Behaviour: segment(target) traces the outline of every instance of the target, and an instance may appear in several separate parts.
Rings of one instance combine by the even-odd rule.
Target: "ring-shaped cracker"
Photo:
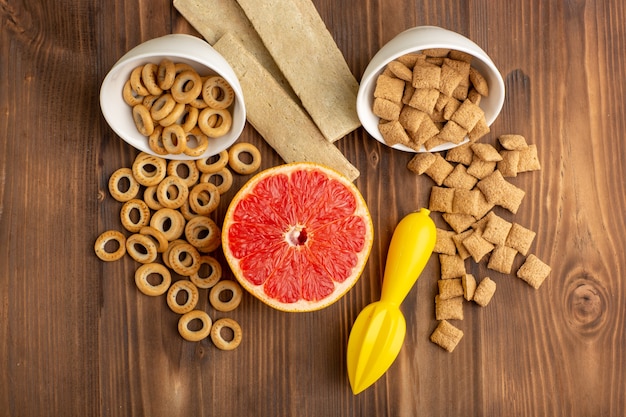
[[[131,233],[136,233],[140,231],[142,227],[146,226],[149,224],[151,212],[149,207],[143,200],[137,199],[131,199],[123,204],[120,210],[120,219],[123,227]],[[137,214],[136,221],[133,213]]]
[[[111,195],[114,199],[120,202],[126,202],[136,197],[140,189],[140,185],[134,177],[130,168],[124,167],[118,169],[109,177],[108,188]],[[120,182],[125,179],[128,181],[128,188],[125,192],[120,189]]]
[[[215,243],[215,240],[221,240],[221,230],[214,220],[205,216],[197,216],[190,219],[185,226],[185,238],[191,245],[197,248],[201,248],[206,247]]]
[[[198,116],[198,126],[202,132],[211,138],[217,138],[223,136],[231,129],[232,123],[232,115],[227,109],[214,109],[210,107],[207,107],[200,112]],[[214,124],[211,118],[217,116]]]
[[[208,148],[209,144],[209,140],[207,136],[202,133],[199,128],[196,127],[190,131],[186,133],[186,148],[183,153],[192,157],[198,157],[205,153]]]
[[[221,280],[210,289],[209,300],[212,306],[217,310],[223,312],[229,312],[237,308],[241,302],[243,293],[240,285],[236,282],[232,280]],[[231,293],[231,297],[226,301],[222,300],[221,294],[229,292]]]
[[[163,90],[169,90],[174,81],[176,75],[174,62],[167,58],[163,58],[159,64],[157,72],[157,83],[159,87]]]
[[[168,176],[174,176],[180,178],[185,184],[189,188],[196,184],[198,182],[200,174],[194,160],[171,160],[167,162],[166,171]]]
[[[130,80],[127,80],[124,85],[122,94],[124,100],[128,105],[132,107],[138,104],[143,104],[144,96],[139,95],[131,86]]]
[[[190,208],[189,202],[188,200],[183,203],[183,204],[179,209],[179,210],[187,222],[188,221],[192,219],[192,218],[200,216],[200,215],[196,213]]]
[[[143,84],[151,95],[157,96],[163,94],[163,89],[158,86],[157,81],[157,74],[158,68],[157,64],[151,63],[145,63],[142,69],[141,77]]]
[[[142,96],[146,96],[150,94],[146,87],[144,85],[141,77],[143,68],[143,64],[133,69],[131,72],[129,82],[130,80],[131,87],[137,94]]]
[[[186,105],[182,103],[176,103],[176,104],[170,113],[166,116],[158,121],[159,125],[166,127],[175,124],[180,117],[183,113]]]
[[[242,330],[239,324],[235,320],[228,318],[221,318],[213,323],[210,334],[213,342],[218,349],[228,351],[237,348],[241,342],[242,338]],[[233,334],[233,339],[229,341],[225,340],[221,332],[223,328],[228,328],[232,330]]]
[[[150,111],[154,103],[160,96],[153,95],[149,95],[144,97],[141,103],[142,104]]]
[[[197,249],[187,242],[181,243],[172,246],[174,247],[168,252],[168,260],[171,269],[178,274],[184,276],[189,276],[197,272],[201,265],[200,262],[200,255]]]
[[[197,342],[207,338],[210,334],[212,326],[212,321],[210,317],[206,312],[199,310],[193,310],[182,315],[179,320],[178,327],[179,334],[186,340],[192,342]],[[200,320],[202,326],[196,330],[191,330],[188,325],[195,320]]]
[[[171,154],[182,154],[186,148],[186,135],[184,131],[181,126],[176,124],[174,124],[164,127],[162,134],[162,142],[165,149]]]
[[[231,171],[226,167],[216,172],[210,173],[205,173],[200,176],[200,182],[211,182],[212,177],[219,177],[215,184],[218,190],[221,195],[225,194],[232,187],[233,181],[233,176]]]
[[[208,107],[208,104],[203,100],[201,96],[191,101],[193,102],[188,103],[189,105],[199,110],[203,109]]]
[[[195,308],[199,299],[199,293],[196,286],[188,280],[182,279],[172,283],[167,293],[167,304],[174,313],[181,314],[187,313]],[[180,292],[185,292],[187,296],[183,304],[179,304],[177,297]]]
[[[169,242],[173,242],[181,236],[183,235],[186,221],[183,216],[179,211],[169,208],[163,208],[153,213],[150,222],[150,226],[158,230],[164,234]]]
[[[153,134],[149,136],[148,141],[149,148],[158,155],[164,156],[169,154],[163,145],[162,136],[163,126],[156,124]]]
[[[150,111],[147,107],[142,104],[138,104],[132,107],[132,117],[138,132],[145,136],[150,136],[154,131],[155,126]]]
[[[234,102],[234,90],[226,80],[219,76],[211,76],[203,83],[202,92],[202,97],[209,107],[216,109],[226,109]]]
[[[199,113],[198,109],[189,105],[185,105],[183,112],[181,114],[176,121],[177,124],[181,125],[181,126],[185,132],[189,132],[193,130],[197,125],[197,120]]]
[[[152,106],[150,110],[150,114],[155,121],[158,121],[164,118],[169,114],[170,114],[176,105],[176,102],[170,93],[162,94],[158,99],[154,101]]]
[[[189,196],[189,190],[184,180],[178,176],[172,175],[168,175],[158,184],[156,192],[156,197],[163,207],[174,209],[179,208]]]
[[[196,160],[196,164],[200,172],[205,173],[211,173],[220,171],[223,168],[227,166],[229,158],[228,150],[222,150],[217,156],[218,160],[212,161],[215,159],[215,155],[213,156]]]
[[[145,264],[154,262],[157,257],[157,247],[154,241],[145,235],[139,234],[132,234],[126,240],[126,252],[136,261]]]
[[[180,72],[176,77],[173,84],[170,89],[173,98],[179,103],[188,104],[195,100],[200,94],[202,90],[202,80],[195,70],[191,69]]]
[[[190,208],[195,212],[201,215],[207,215],[216,210],[220,202],[220,194],[216,186],[211,183],[208,182],[204,183],[200,183],[193,186],[189,192],[189,197]]]
[[[134,276],[136,285],[140,292],[148,296],[159,296],[167,292],[171,283],[171,273],[164,265],[157,263],[148,263],[140,266],[135,272],[135,276]],[[161,281],[156,285],[152,284],[148,278],[152,275],[158,275],[161,277]]]
[[[200,259],[201,268],[197,272],[188,277],[199,289],[209,289],[216,285],[220,280],[222,276],[222,269],[221,265],[217,259],[209,255],[203,255]],[[204,271],[202,265],[208,265],[208,276],[200,275]]]
[[[237,173],[246,175],[253,173],[259,169],[261,164],[261,155],[259,150],[252,143],[241,142],[233,145],[229,150],[229,165]],[[239,156],[243,153],[246,153],[250,155],[251,161],[247,163],[241,160]]]
[[[188,243],[183,239],[176,239],[168,242],[168,247],[162,254],[162,260],[165,265],[169,268],[171,269],[171,266],[169,262],[169,254],[175,245],[183,243]],[[184,263],[187,264],[186,260]]]
[[[164,233],[150,226],[143,226],[139,231],[140,234],[145,235],[153,239],[157,247],[157,252],[162,253],[166,251],[169,246],[169,242],[166,237]]]
[[[177,76],[184,71],[195,71],[195,69],[189,64],[181,62],[177,62],[176,64],[175,62],[175,76]]]
[[[144,202],[153,210],[156,211],[165,208],[161,204],[156,197],[156,193],[157,185],[153,186],[149,186],[144,189],[143,198]]]
[[[167,163],[165,159],[145,153],[142,153],[135,158],[132,167],[132,172],[134,177],[137,181],[140,184],[147,187],[157,185],[164,179],[167,173]]]
[[[210,244],[206,246],[198,248],[198,251],[205,254],[211,253],[218,249],[221,245],[221,239],[217,239]]]
[[[125,236],[120,232],[116,230],[108,230],[99,235],[94,244],[94,250],[97,257],[102,260],[108,262],[118,260],[124,256],[126,252],[126,248],[125,244],[126,240]],[[106,246],[111,241],[116,242],[118,246],[115,251],[111,252],[107,251]]]

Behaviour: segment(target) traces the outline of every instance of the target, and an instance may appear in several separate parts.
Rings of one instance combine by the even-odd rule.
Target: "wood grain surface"
[[[417,25],[438,25],[467,35],[489,53],[505,79],[507,95],[502,113],[492,127],[491,140],[503,133],[519,133],[538,146],[542,170],[511,180],[527,193],[518,214],[500,214],[538,232],[531,251],[552,266],[552,274],[538,291],[515,278],[488,270],[483,263],[466,265],[476,277],[491,276],[499,286],[488,307],[466,304],[464,320],[454,323],[466,333],[456,350],[450,354],[427,340],[435,327],[434,304],[439,264],[434,256],[402,306],[409,328],[401,354],[383,378],[358,396],[351,394],[346,371],[345,349],[351,325],[361,308],[380,297],[381,275],[392,230],[402,216],[427,204],[432,181],[405,169],[411,155],[381,145],[359,128],[336,144],[361,173],[356,182],[371,209],[377,238],[361,280],[343,299],[326,309],[305,315],[276,312],[248,295],[230,316],[240,322],[245,333],[241,346],[233,352],[218,351],[209,340],[191,344],[182,340],[176,330],[178,316],[169,310],[163,298],[144,297],[134,286],[132,259],[103,264],[93,253],[93,243],[101,231],[120,227],[119,204],[107,194],[107,177],[119,167],[129,166],[137,152],[114,134],[101,115],[98,99],[100,84],[109,69],[126,51],[145,40],[171,33],[198,34],[167,0],[108,0],[48,1],[0,0],[0,416],[576,416],[624,416],[626,412],[626,269],[625,198],[626,156],[626,4],[621,0],[522,0],[518,1],[458,0],[313,0],[357,80],[376,51],[399,32]],[[263,168],[281,164],[281,159],[249,125],[240,140],[254,143],[262,150]],[[220,220],[234,191],[247,179],[236,175],[235,184],[214,216]],[[200,306],[218,318],[203,295]]]

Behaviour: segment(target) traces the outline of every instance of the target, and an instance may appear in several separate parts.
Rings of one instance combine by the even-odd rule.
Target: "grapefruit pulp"
[[[302,162],[282,165],[262,171],[248,181],[233,198],[225,215],[222,236],[223,251],[235,277],[246,290],[265,303],[279,310],[294,312],[314,311],[326,307],[341,298],[358,280],[367,261],[373,241],[373,226],[366,203],[355,185],[336,171],[317,164]]]

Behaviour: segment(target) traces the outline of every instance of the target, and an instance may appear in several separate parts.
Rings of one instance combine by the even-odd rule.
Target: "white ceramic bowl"
[[[505,92],[504,82],[500,73],[490,57],[477,45],[467,38],[455,32],[438,27],[430,26],[421,26],[409,29],[399,34],[380,49],[374,56],[363,73],[357,97],[357,112],[362,125],[370,135],[380,142],[385,143],[378,129],[379,117],[372,113],[373,95],[377,78],[388,63],[401,56],[410,53],[432,48],[441,48],[452,49],[471,54],[474,58],[472,64],[485,78],[489,87],[489,95],[481,99],[480,106],[484,111],[487,124],[490,125],[495,121],[501,110],[504,102]],[[445,143],[430,150],[434,152],[449,149],[459,145],[450,143]],[[397,143],[393,148],[409,152],[416,152],[415,150]]]
[[[138,132],[133,120],[131,107],[123,100],[122,91],[124,84],[129,78],[131,71],[138,66],[150,62],[158,64],[163,58],[168,58],[175,62],[187,63],[196,69],[201,75],[212,74],[217,74],[223,77],[232,87],[235,93],[235,100],[232,106],[232,126],[230,131],[222,137],[210,139],[209,147],[203,155],[193,158],[186,155],[164,155],[165,159],[180,160],[198,159],[212,156],[231,146],[239,137],[244,127],[246,119],[246,113],[243,95],[239,81],[234,72],[226,60],[205,41],[194,36],[183,34],[171,34],[144,42],[129,51],[119,59],[106,76],[102,84],[100,94],[100,103],[102,112],[107,122],[116,133],[124,140],[141,151],[156,155],[149,147],[147,138]]]

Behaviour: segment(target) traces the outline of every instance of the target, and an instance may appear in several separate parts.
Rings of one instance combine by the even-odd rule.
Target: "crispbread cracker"
[[[463,240],[473,233],[473,230],[469,229],[461,233],[459,233],[452,237],[453,240],[457,249],[457,255],[460,259],[464,260],[470,257],[470,254],[463,244]]]
[[[428,116],[427,114],[409,106],[403,106],[398,119],[404,128],[408,132],[416,132],[419,128],[421,124]]]
[[[255,58],[272,76],[285,91],[290,95],[293,100],[298,101],[297,96],[276,64],[270,53],[246,16],[244,12],[235,0],[174,0],[173,5],[202,36],[209,44],[213,45],[227,32],[235,33],[238,38],[245,47]]]
[[[421,63],[417,62],[413,70],[412,86],[417,89],[436,89],[440,86],[441,70],[439,66],[428,63]]]
[[[516,249],[501,245],[503,246],[497,246],[492,252],[489,259],[487,266],[489,269],[506,274],[510,274],[512,270],[514,260],[517,253]]]
[[[436,153],[433,162],[425,172],[437,185],[441,186],[446,177],[453,171],[454,167],[449,163],[438,153]]]
[[[455,234],[454,232],[438,228],[436,230],[436,242],[432,252],[436,253],[440,253],[450,255],[456,254],[456,247],[452,238]]]
[[[480,107],[469,100],[465,99],[454,114],[451,116],[451,120],[457,123],[461,126],[468,131],[471,131],[479,120],[484,117],[484,111]],[[467,94],[465,92],[465,97]]]
[[[477,178],[478,179],[482,179],[490,175],[496,168],[497,162],[493,161],[483,161],[477,156],[473,154],[473,158],[471,163],[467,169],[467,173]]]
[[[409,170],[419,175],[424,174],[436,160],[436,155],[432,153],[426,152],[421,153],[417,153],[409,162],[407,166]]]
[[[451,188],[434,186],[431,189],[428,207],[430,211],[437,212],[447,213],[452,211],[453,204],[454,198],[455,190]]]
[[[464,297],[467,301],[471,301],[473,299],[477,285],[475,277],[471,274],[465,274],[461,279],[464,292]]]
[[[387,69],[388,69],[398,78],[402,80],[411,82],[413,77],[412,70],[408,66],[401,62],[397,60],[391,62],[387,65]]]
[[[445,320],[442,320],[438,325],[431,335],[430,340],[447,351],[452,352],[456,347],[463,336],[463,331],[457,328]]]
[[[442,217],[452,228],[456,233],[461,233],[468,229],[476,220],[473,216],[469,214],[457,213],[443,213]]]
[[[504,179],[500,171],[495,170],[490,174],[479,181],[476,186],[482,191],[488,202],[504,207],[514,214],[516,213],[525,195],[525,191],[509,182]]]
[[[463,303],[464,298],[463,295],[447,299],[442,299],[439,294],[435,296],[435,312],[436,320],[464,320]]]
[[[310,161],[320,163],[336,170],[352,181],[359,176],[358,170],[350,163],[336,146],[326,140],[317,127],[297,103],[285,91],[272,76],[241,43],[233,34],[227,33],[213,46],[231,65],[239,80],[246,99],[247,119],[272,148],[287,162],[295,162]],[[303,141],[301,146],[294,146],[294,140]]]
[[[350,70],[342,54],[311,0],[276,0],[260,8],[258,0],[237,0],[287,80],[300,99],[304,107],[328,141],[335,141],[361,126],[356,111],[356,97],[359,85]],[[313,56],[315,64],[308,65],[304,64],[311,61]]]
[[[441,300],[445,300],[457,297],[460,297],[464,295],[464,292],[461,278],[456,278],[452,279],[442,279],[438,280],[438,284],[439,296]]]
[[[460,256],[456,255],[451,255],[439,254],[440,263],[441,267],[441,278],[446,279],[462,277],[466,272],[465,265],[463,260]]]
[[[505,134],[499,136],[498,140],[503,148],[507,150],[521,150],[527,148],[528,144],[524,136],[516,134]]]
[[[456,213],[467,214],[473,215],[476,212],[478,204],[479,190],[468,190],[460,188],[461,189],[453,189],[455,190],[452,209],[450,212]]]
[[[510,247],[516,250],[521,254],[526,256],[537,233],[516,223],[513,223],[505,241],[505,245]]]
[[[492,211],[486,215],[487,221],[484,229],[482,233],[483,238],[495,245],[504,245],[512,226],[512,224],[501,217],[497,215]]]
[[[391,146],[396,144],[400,144],[407,145],[410,141],[410,139],[406,132],[398,120],[391,120],[393,121],[379,123],[378,127],[380,132],[387,144]]]
[[[473,151],[471,147],[471,143],[468,143],[458,146],[447,151],[446,160],[450,162],[456,162],[468,166],[471,164],[474,156]]]
[[[462,127],[455,122],[450,119],[443,127],[439,133],[438,136],[442,143],[448,142],[452,143],[457,144],[461,143],[465,138],[468,132]]]
[[[480,306],[485,307],[490,301],[494,294],[496,290],[496,283],[488,277],[484,277],[480,282],[476,288],[473,299],[473,301],[480,305]]]
[[[399,104],[381,97],[375,97],[372,108],[373,113],[381,119],[389,121],[398,120],[399,118],[401,107]]]
[[[444,186],[452,188],[458,188],[467,190],[471,190],[479,180],[477,178],[467,173],[466,167],[462,164],[457,164],[454,168],[452,172],[447,176],[443,182]]]
[[[525,149],[519,151],[518,172],[536,171],[542,169],[538,158],[536,145],[532,144]]]
[[[382,74],[377,78],[374,93],[374,98],[382,98],[393,102],[399,105],[401,103],[404,92],[405,81],[394,77]]]
[[[479,231],[475,230],[468,237],[463,240],[463,244],[472,257],[475,262],[479,263],[483,257],[494,249],[494,245],[484,239]]]
[[[471,147],[475,155],[481,160],[487,162],[494,162],[501,161],[502,157],[495,147],[490,144],[486,143],[476,143],[471,145]]]
[[[517,272],[517,276],[536,289],[540,287],[551,271],[551,267],[542,261],[534,254],[530,254],[524,263]]]
[[[502,157],[501,161],[497,162],[497,169],[502,173],[503,177],[516,177],[518,173],[519,162],[520,158],[520,151],[516,150],[501,150],[500,153]]]

